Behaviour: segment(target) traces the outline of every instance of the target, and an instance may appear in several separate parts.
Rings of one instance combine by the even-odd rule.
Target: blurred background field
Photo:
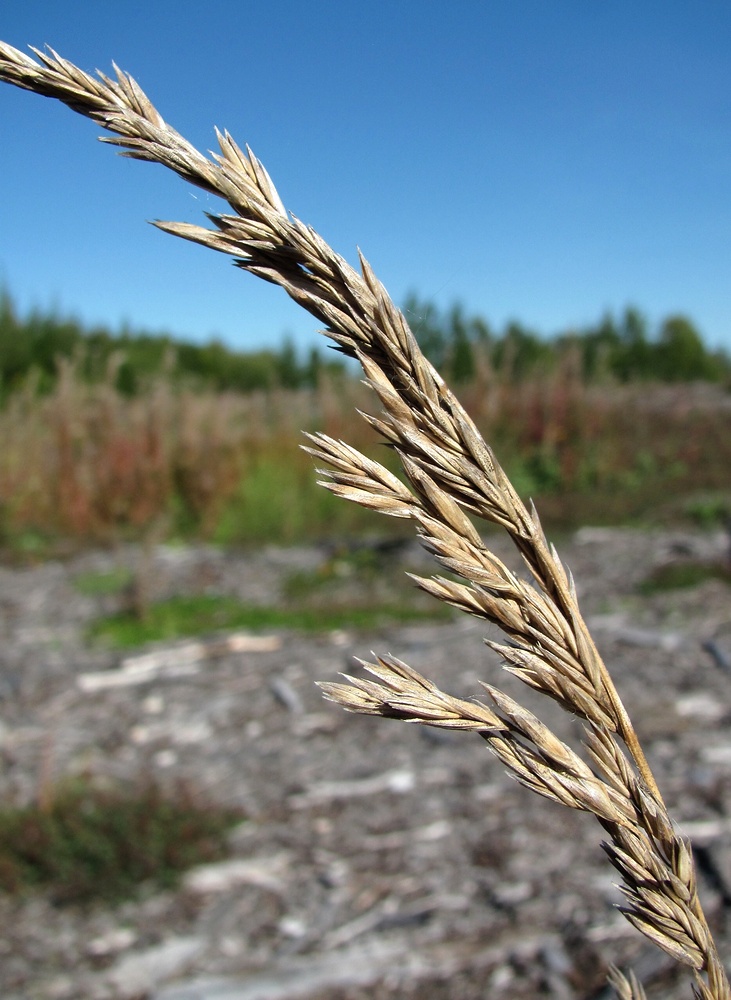
[[[325,346],[302,355],[290,340],[264,351],[242,354],[215,342],[202,346],[177,341],[174,336],[84,328],[72,319],[38,312],[19,317],[7,293],[0,302],[0,539],[7,556],[38,557],[84,546],[132,541],[208,541],[227,545],[305,542],[402,531],[399,521],[384,523],[365,510],[337,501],[317,485],[311,460],[300,448],[303,430],[319,430],[345,440],[395,469],[395,460],[355,411],[377,405],[353,368]],[[523,496],[534,498],[549,529],[572,529],[586,524],[663,523],[684,519],[711,526],[729,515],[731,507],[731,360],[722,352],[708,350],[690,318],[672,315],[652,330],[635,308],[549,340],[515,322],[496,332],[479,316],[468,316],[458,304],[445,312],[412,296],[404,309],[425,352],[453,385]]]

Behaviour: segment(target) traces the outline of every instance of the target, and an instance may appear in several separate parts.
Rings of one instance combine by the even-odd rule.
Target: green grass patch
[[[717,579],[731,585],[731,569],[718,562],[677,562],[658,567],[639,585],[638,589],[640,593],[646,596],[665,591],[694,587],[710,579]]]
[[[351,536],[361,534],[373,527],[373,514],[356,505],[343,502],[318,485],[309,458],[299,453],[293,443],[292,454],[262,458],[248,469],[236,494],[227,502],[219,517],[211,540],[222,545],[260,544],[268,542],[289,543],[316,539],[329,536]]]
[[[338,587],[345,581],[356,577],[360,586],[367,592],[373,585],[386,576],[390,585],[394,586],[394,573],[387,566],[388,558],[369,545],[349,549],[345,549],[326,560],[315,570],[296,571],[290,574],[284,584],[284,594],[288,599],[309,601],[319,592],[331,590],[337,592]],[[401,584],[398,592],[402,602],[414,594],[414,585],[409,581],[407,591],[403,585],[408,581],[404,573],[399,572],[396,577]]]
[[[138,788],[104,788],[85,780],[73,780],[58,785],[46,806],[4,807],[0,812],[0,891],[17,895],[31,890],[46,890],[57,904],[115,903],[136,895],[143,884],[162,890],[174,886],[183,871],[197,864],[219,860],[226,855],[226,833],[244,817],[240,811],[211,807],[183,788],[171,796],[149,782]]]
[[[33,529],[14,531],[5,527],[0,509],[0,551],[3,561],[11,565],[34,565],[55,557],[67,547],[61,539]]]
[[[103,572],[91,572],[79,574],[74,580],[74,585],[77,591],[86,596],[105,596],[118,594],[131,584],[133,577],[132,571],[125,567],[117,567],[111,570]]]
[[[167,641],[219,631],[237,629],[255,630],[286,628],[310,631],[326,631],[341,628],[370,628],[376,625],[434,618],[439,609],[429,611],[391,604],[344,607],[327,609],[307,607],[274,607],[243,604],[233,597],[210,595],[176,596],[151,605],[142,619],[130,611],[99,618],[89,629],[89,637],[118,648],[131,648],[155,641]]]
[[[685,503],[685,513],[698,526],[705,529],[712,529],[724,524],[731,519],[731,500],[729,496],[721,493],[711,493],[693,497]]]

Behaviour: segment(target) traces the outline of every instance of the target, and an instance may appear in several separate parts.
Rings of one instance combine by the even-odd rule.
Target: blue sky
[[[731,348],[731,7],[725,0],[599,3],[576,0],[325,2],[214,0],[197,5],[157,0],[109,3],[9,0],[0,7],[0,38],[19,48],[47,43],[84,68],[109,70],[112,59],[136,78],[168,121],[203,150],[214,145],[213,125],[227,128],[262,158],[287,206],[352,262],[359,245],[397,303],[411,290],[444,306],[457,300],[499,328],[512,317],[546,334],[596,321],[603,312],[635,304],[654,322],[675,311],[692,316],[710,345]],[[276,289],[237,271],[226,258],[155,231],[145,219],[198,220],[221,204],[156,166],[123,160],[94,139],[100,129],[56,103],[0,85],[0,279],[21,309],[52,306],[86,321],[170,331],[200,341],[215,335],[243,349],[279,343],[286,332],[304,347],[315,341],[317,324]]]

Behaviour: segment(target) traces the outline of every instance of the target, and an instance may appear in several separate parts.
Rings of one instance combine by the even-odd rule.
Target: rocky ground
[[[313,682],[355,668],[352,656],[391,651],[463,698],[479,694],[478,679],[496,676],[499,664],[482,643],[483,625],[462,619],[357,632],[310,635],[284,630],[222,642],[149,647],[124,656],[84,641],[87,624],[123,599],[118,596],[82,596],[73,582],[79,575],[135,561],[135,550],[122,549],[24,568],[0,568],[0,749],[5,800],[30,800],[55,777],[82,772],[127,780],[152,775],[165,785],[181,779],[212,801],[242,808],[247,818],[231,835],[229,860],[190,872],[175,891],[149,894],[113,909],[57,907],[47,897],[0,898],[0,993],[7,1000],[113,1000],[352,1000],[429,997],[434,1000],[603,998],[608,963],[634,967],[652,997],[690,997],[689,981],[659,952],[642,940],[612,907],[620,898],[599,845],[601,830],[595,822],[533,796],[504,775],[479,738],[347,715],[322,700]],[[561,554],[576,576],[584,611],[639,730],[671,810],[696,844],[706,910],[731,956],[731,589],[719,580],[643,598],[635,588],[653,567],[672,560],[723,558],[726,535],[585,529],[561,545]],[[148,571],[153,596],[206,589],[268,604],[282,600],[282,583],[294,569],[311,570],[328,556],[318,548],[229,553],[203,548],[157,549]],[[425,555],[409,547],[383,563],[384,587],[406,566],[424,568]],[[540,714],[568,738],[577,727],[549,703]],[[509,676],[502,686],[517,694]]]

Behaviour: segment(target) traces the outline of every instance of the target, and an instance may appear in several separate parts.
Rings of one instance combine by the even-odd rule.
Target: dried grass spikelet
[[[583,719],[589,764],[523,707],[492,686],[485,686],[495,708],[450,697],[401,661],[382,656],[366,668],[377,679],[348,678],[346,684],[323,684],[324,695],[349,710],[399,718],[419,724],[475,730],[524,785],[544,796],[594,815],[607,833],[606,853],[622,878],[627,919],[674,958],[694,971],[696,995],[707,1000],[731,1000],[731,990],[697,895],[693,861],[688,844],[676,833],[626,710],[581,616],[573,581],[546,540],[535,510],[525,506],[462,406],[420,350],[406,322],[361,255],[359,272],[333,252],[315,231],[288,214],[264,168],[250,150],[242,151],[228,133],[218,133],[220,152],[208,159],[168,126],[132,78],[116,69],[116,79],[90,76],[52,52],[35,51],[38,61],[0,42],[0,80],[60,100],[115,134],[104,141],[118,145],[128,157],[162,163],[190,182],[227,201],[232,213],[208,216],[213,229],[183,223],[157,222],[160,229],[233,256],[239,267],[278,285],[327,327],[325,331],[342,352],[358,360],[382,410],[364,418],[399,455],[408,485],[346,444],[321,434],[311,436],[309,450],[326,467],[323,482],[333,493],[384,514],[412,520],[422,543],[459,582],[438,575],[416,581],[435,597],[502,628],[508,642],[494,645],[511,672]],[[501,526],[516,545],[533,577],[535,587],[517,578],[486,548],[465,512]],[[638,1000],[645,995],[636,979],[614,972],[611,979],[621,1000]]]
[[[637,979],[634,972],[630,972],[628,978],[619,970],[614,968],[610,970],[609,980],[617,994],[619,1000],[646,1000],[646,994],[641,984]]]

